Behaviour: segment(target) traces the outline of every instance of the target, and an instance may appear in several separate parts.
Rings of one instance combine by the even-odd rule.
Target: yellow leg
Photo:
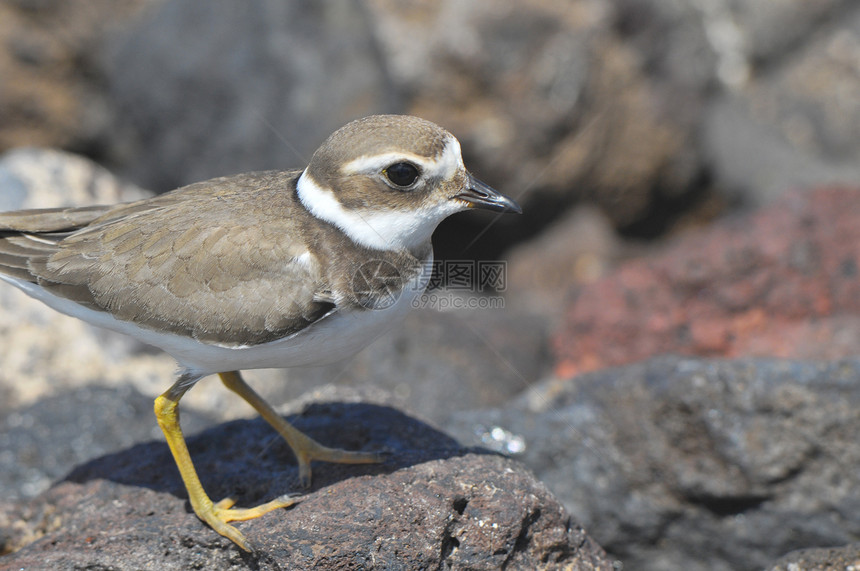
[[[197,516],[220,534],[228,538],[246,551],[253,551],[241,532],[227,522],[253,519],[273,510],[292,505],[295,501],[287,496],[282,496],[271,501],[253,508],[243,509],[231,508],[235,501],[229,498],[213,504],[204,490],[192,461],[180,426],[178,406],[179,401],[194,382],[181,377],[172,387],[155,400],[155,414],[166,439],[188,493],[191,505]]]
[[[317,460],[338,463],[360,464],[381,462],[385,459],[383,454],[370,452],[349,451],[327,447],[317,442],[295,428],[286,421],[243,380],[238,371],[218,373],[223,383],[247,402],[285,439],[293,451],[298,461],[300,480],[305,487],[310,486],[311,476],[311,460]]]

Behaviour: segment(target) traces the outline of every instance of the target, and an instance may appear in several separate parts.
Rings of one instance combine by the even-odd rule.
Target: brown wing
[[[91,206],[80,208],[58,208],[34,210],[25,210],[10,212],[0,212],[0,273],[23,280],[35,282],[35,277],[28,269],[29,258],[48,256],[55,251],[57,242],[74,231],[84,227],[110,210],[112,206]]]
[[[292,192],[296,172],[253,173],[199,183],[147,200],[111,207],[38,211],[0,214],[0,273],[39,284],[50,292],[145,327],[161,329],[218,344],[262,343],[298,331],[330,311],[333,304],[321,301],[326,288],[319,265],[296,236],[299,226],[293,218],[306,214],[296,203]]]

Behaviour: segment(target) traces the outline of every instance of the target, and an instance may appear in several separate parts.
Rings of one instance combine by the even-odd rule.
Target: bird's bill
[[[475,178],[470,174],[467,179],[464,189],[453,197],[469,203],[470,207],[505,213],[522,213],[521,207],[512,199],[502,194],[486,184]]]

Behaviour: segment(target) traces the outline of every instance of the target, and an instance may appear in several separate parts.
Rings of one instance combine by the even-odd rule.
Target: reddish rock
[[[602,280],[576,289],[563,324],[553,341],[557,357],[556,373],[562,376],[638,361],[654,355],[669,353],[719,357],[773,356],[814,359],[833,359],[857,353],[860,342],[860,194],[856,188],[822,188],[807,192],[796,192],[764,210],[727,219],[707,230],[680,237],[655,256],[630,262]]]

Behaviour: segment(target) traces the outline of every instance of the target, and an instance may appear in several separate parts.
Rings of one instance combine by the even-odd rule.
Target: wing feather
[[[37,283],[49,292],[146,327],[160,329],[214,343],[229,345],[266,342],[298,331],[330,312],[333,306],[323,293],[327,290],[318,260],[311,255],[298,235],[300,226],[290,219],[302,214],[291,191],[297,172],[267,172],[200,183],[147,200],[110,207],[88,207],[84,209],[57,209],[0,214],[0,273]]]

